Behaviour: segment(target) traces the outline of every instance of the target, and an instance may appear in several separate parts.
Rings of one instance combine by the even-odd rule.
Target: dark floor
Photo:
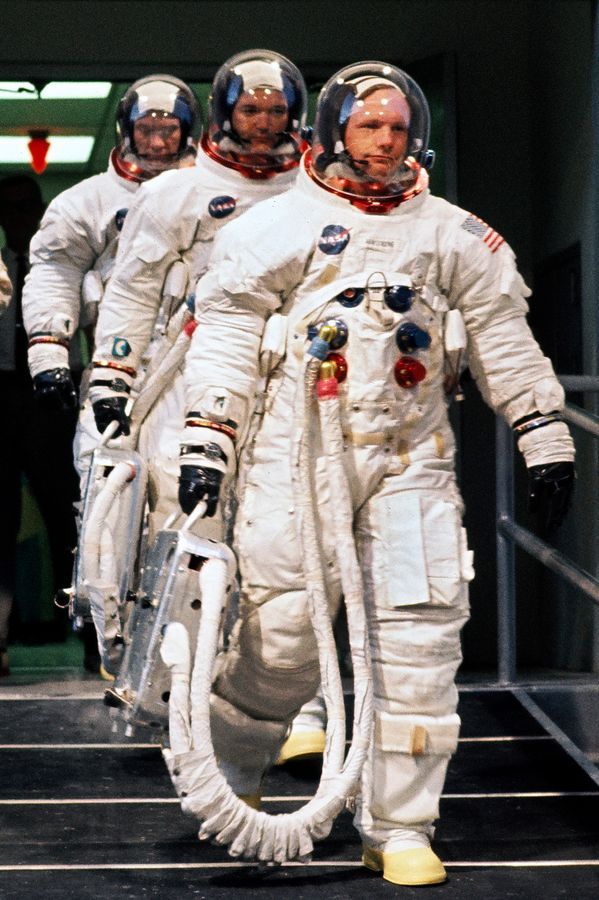
[[[101,701],[103,682],[72,670],[18,671],[0,684],[0,900],[23,900],[36,897],[104,900],[108,898],[267,898],[282,900],[325,897],[329,900],[369,897],[499,898],[593,900],[599,897],[599,786],[535,720],[509,691],[482,690],[470,685],[461,690],[462,738],[448,775],[435,844],[449,871],[447,884],[429,888],[396,888],[359,866],[360,846],[348,812],[340,817],[328,839],[317,846],[311,865],[288,865],[259,874],[252,867],[230,860],[222,848],[197,842],[195,824],[181,813],[163,762],[156,734],[141,730],[130,738],[112,730],[113,719]],[[289,811],[304,802],[314,789],[317,771],[287,767],[273,771],[266,786],[265,807],[268,812]]]

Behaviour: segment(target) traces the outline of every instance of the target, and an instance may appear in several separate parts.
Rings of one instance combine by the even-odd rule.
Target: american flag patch
[[[484,221],[473,215],[469,215],[460,227],[477,237],[481,238],[494,254],[504,242],[503,237],[496,232],[488,225]]]

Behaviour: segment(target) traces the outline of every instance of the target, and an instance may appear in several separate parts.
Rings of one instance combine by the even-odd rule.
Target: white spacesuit
[[[295,180],[302,147],[301,132],[306,116],[306,90],[301,74],[289,60],[273,52],[249,50],[230,59],[220,68],[214,80],[210,100],[208,133],[204,136],[196,165],[192,170],[171,172],[143,188],[130,210],[121,237],[114,272],[107,288],[98,322],[90,398],[102,432],[112,417],[121,423],[121,431],[128,431],[127,415],[124,410],[129,386],[137,387],[150,345],[154,348],[156,333],[171,315],[207,267],[215,235],[224,224],[258,202],[289,189]],[[169,514],[178,509],[179,439],[185,412],[182,375],[176,374],[140,430],[139,449],[148,463],[153,530],[159,528]],[[202,530],[212,537],[221,538],[220,522],[207,520]],[[178,271],[176,289],[170,285],[173,271]],[[109,378],[112,373],[119,389],[113,390]],[[170,308],[163,310],[165,290]],[[239,123],[239,110],[244,109],[245,120]],[[248,101],[257,107],[247,112]],[[174,267],[185,264],[182,272]]]
[[[69,369],[69,349],[77,327],[93,329],[105,286],[113,266],[119,235],[130,204],[141,183],[170,168],[192,165],[201,121],[198,103],[187,85],[169,75],[152,75],[139,80],[128,89],[120,102],[117,113],[117,145],[113,151],[107,171],[84,180],[57,196],[50,204],[30,247],[31,268],[23,293],[24,322],[29,338],[29,362],[37,400],[50,407],[75,408],[77,397]]]
[[[134,395],[143,383],[148,353],[156,350],[160,329],[164,329],[172,311],[207,268],[215,234],[224,225],[260,201],[286,190],[295,182],[305,113],[305,89],[299,71],[281,56],[265,51],[248,51],[227,61],[216,75],[211,94],[208,135],[203,138],[194,170],[172,172],[144,187],[130,208],[121,237],[113,274],[107,286],[96,331],[95,363],[107,367],[124,360]],[[179,506],[177,495],[179,468],[179,440],[185,409],[182,376],[176,375],[142,426],[138,446],[149,467],[152,535]],[[275,91],[282,87],[288,106],[284,132],[279,132],[272,148],[267,144],[255,152],[242,145],[230,123],[233,108],[243,93],[260,87]],[[324,706],[321,697],[315,697],[294,721],[294,738],[286,744],[285,761],[324,750]],[[112,404],[108,414],[114,414],[114,394],[104,386],[93,390],[80,419],[86,432],[85,447],[94,446],[99,437],[91,414],[91,401]],[[220,514],[195,525],[206,536],[221,540],[223,524]],[[169,275],[182,260],[184,271],[176,274],[178,296],[172,298]]]
[[[381,63],[363,63],[340,71],[324,87],[319,100],[313,144],[292,190],[253,209],[218,234],[210,268],[196,288],[197,326],[186,361],[187,420],[181,448],[215,443],[231,472],[241,445],[240,495],[235,540],[242,580],[240,618],[229,650],[220,657],[212,694],[212,728],[217,758],[236,794],[257,793],[266,764],[274,760],[292,715],[313,695],[319,679],[318,658],[310,620],[298,508],[298,444],[307,431],[311,436],[317,529],[331,614],[340,603],[340,568],[335,554],[336,509],[334,488],[328,477],[316,401],[301,401],[305,361],[316,355],[336,371],[343,436],[343,460],[353,504],[353,528],[362,570],[374,677],[375,728],[355,820],[364,842],[364,864],[398,885],[442,882],[446,872],[429,845],[447,766],[458,740],[456,672],[461,660],[460,631],[468,617],[467,585],[474,572],[461,521],[462,504],[454,473],[454,439],[448,420],[444,381],[455,350],[467,350],[470,368],[486,401],[514,427],[534,483],[559,519],[565,510],[573,476],[573,445],[560,415],[564,393],[526,324],[528,290],[516,268],[513,252],[498,234],[472,214],[428,194],[428,107],[419,87],[401,71]],[[223,467],[198,454],[197,500],[208,494],[216,505]],[[267,391],[257,397],[259,374],[270,367]]]
[[[192,164],[201,123],[199,106],[190,88],[174,76],[159,74],[138,79],[124,94],[116,111],[117,141],[106,172],[88,178],[62,193],[51,202],[30,245],[30,270],[23,293],[23,317],[29,340],[28,357],[36,403],[50,413],[72,413],[77,409],[78,399],[73,373],[87,362],[81,352],[81,328],[90,340],[105,286],[113,266],[119,234],[132,199],[141,184],[168,169]],[[74,460],[84,488],[90,457],[80,458],[82,423],[79,419],[74,442]],[[83,631],[86,650],[86,667],[95,672],[98,666],[93,626]],[[84,374],[80,390],[81,400],[85,397],[87,386]]]

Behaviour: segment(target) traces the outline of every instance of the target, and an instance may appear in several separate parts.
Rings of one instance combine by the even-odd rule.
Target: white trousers
[[[389,849],[410,833],[431,834],[449,760],[456,748],[459,728],[455,675],[461,661],[460,630],[468,618],[467,582],[471,567],[461,524],[461,502],[453,474],[453,441],[448,434],[433,437],[411,450],[408,464],[381,447],[349,448],[345,459],[354,507],[354,530],[364,582],[374,682],[375,730],[355,822],[368,844]],[[274,760],[289,723],[300,707],[314,696],[319,682],[318,654],[308,611],[302,552],[297,532],[291,472],[281,421],[273,418],[260,431],[252,460],[245,476],[236,529],[236,543],[242,579],[240,615],[229,650],[220,657],[212,697],[212,725],[217,757],[235,792],[245,794],[257,791],[264,770]],[[324,459],[316,457],[315,469],[322,561],[332,616],[339,607],[341,588],[335,550],[335,496],[325,476]]]

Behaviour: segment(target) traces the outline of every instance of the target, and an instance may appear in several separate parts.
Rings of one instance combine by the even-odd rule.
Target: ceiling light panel
[[[50,147],[48,151],[47,160],[48,165],[71,163],[84,163],[88,161],[94,144],[94,137],[89,135],[59,135],[53,136],[49,136]],[[29,165],[31,158],[28,147],[29,136],[0,135],[0,164],[22,164]]]
[[[53,81],[45,85],[40,92],[40,98],[45,100],[84,99],[105,99],[109,94],[112,86],[111,82],[58,82]],[[0,82],[0,100],[39,100],[36,87],[30,82]]]

